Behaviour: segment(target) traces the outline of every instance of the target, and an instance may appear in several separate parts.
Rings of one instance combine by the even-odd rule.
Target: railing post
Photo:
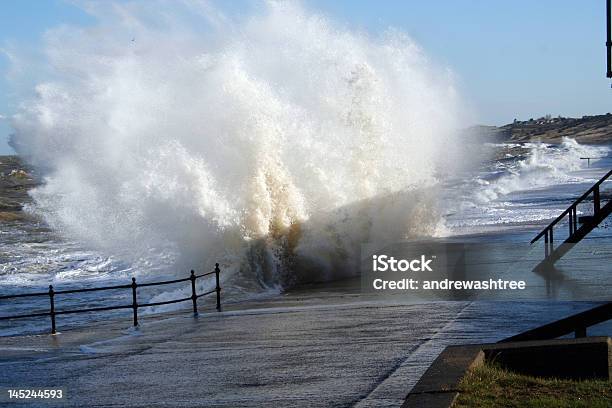
[[[549,231],[550,235],[550,239],[549,239],[551,247],[552,250],[553,246],[553,228],[550,228]]]
[[[546,235],[545,239],[546,251],[546,257],[547,257],[551,254],[554,247],[553,244],[553,238],[552,227],[549,227],[547,231],[545,235]]]
[[[575,330],[575,338],[582,338],[587,337],[587,330],[585,326],[581,326],[583,327],[577,327]]]
[[[548,231],[545,231],[545,236],[544,234],[545,240],[545,257],[547,258],[549,254],[549,235]]]
[[[193,304],[193,310],[194,316],[198,316],[197,304],[197,300],[196,287],[195,283],[196,279],[195,275],[194,270],[191,270],[190,278],[191,282],[192,295],[191,297]]]
[[[133,326],[136,327],[138,326],[138,314],[137,310],[138,308],[136,291],[137,287],[136,280],[133,276],[131,285],[132,289],[132,297],[133,319]]]
[[[597,185],[594,190],[593,192],[594,206],[594,216],[597,217],[600,211],[600,194],[599,185]]]
[[[216,299],[217,305],[216,303],[216,308],[218,312],[221,311],[221,302],[220,293],[221,289],[219,281],[219,276],[220,272],[219,265],[217,262],[215,265],[216,289]]]
[[[550,228],[549,231],[550,236],[549,239],[549,247],[550,245],[549,252],[551,255],[554,250],[553,237],[553,228]]]
[[[570,208],[569,215],[569,236],[572,236],[573,234],[573,212]]]
[[[51,334],[56,334],[56,322],[55,317],[54,298],[54,294],[55,296],[54,290],[52,285],[49,285],[50,308],[51,326]]]

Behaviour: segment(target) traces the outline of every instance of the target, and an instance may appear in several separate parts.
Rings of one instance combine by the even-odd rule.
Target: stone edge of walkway
[[[552,340],[449,346],[441,353],[427,370],[407,396],[401,408],[445,408],[452,407],[459,394],[459,383],[468,371],[494,359],[506,365],[516,364],[513,368],[519,367],[524,368],[526,363],[538,362],[532,369],[526,368],[523,372],[537,374],[551,369],[560,370],[568,368],[561,373],[564,377],[571,376],[573,372],[579,376],[612,379],[612,340],[608,337],[591,337],[572,339],[556,339]]]

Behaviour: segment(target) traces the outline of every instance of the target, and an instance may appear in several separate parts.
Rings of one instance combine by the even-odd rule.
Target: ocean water
[[[448,180],[440,190],[440,207],[447,209],[441,216],[438,237],[475,240],[489,243],[514,244],[526,247],[529,240],[604,174],[612,164],[608,146],[585,146],[566,139],[562,144],[485,145],[496,152],[496,157],[483,162],[478,169]],[[176,257],[171,254],[156,253],[132,263],[65,237],[42,222],[32,220],[0,224],[1,241],[0,288],[2,294],[45,291],[50,283],[58,290],[129,283],[132,276],[140,282],[151,281],[181,274],[173,270]],[[585,242],[557,265],[575,279],[581,278],[600,286],[599,278],[608,266],[601,260],[608,256],[612,235],[605,221],[602,226],[591,233]],[[236,276],[222,275],[223,303],[229,303],[277,296],[290,289],[262,282],[248,286],[234,284]],[[131,303],[130,290],[125,290],[56,297],[56,308],[60,310]],[[48,309],[48,297],[1,301],[0,308],[2,315],[28,313]],[[139,299],[155,301],[190,296],[189,282],[183,284],[139,290]],[[48,330],[47,318],[4,321],[0,325],[2,335]],[[63,327],[81,324],[85,321],[127,315],[123,310],[93,314],[60,316]],[[312,288],[316,292],[327,286],[342,290],[343,283],[331,276],[327,283]],[[143,310],[141,314],[154,313],[189,306],[185,304]],[[198,291],[210,290],[214,284],[211,278],[198,284]],[[589,168],[581,157],[598,157]],[[544,250],[536,244],[534,248],[537,257]],[[602,197],[606,197],[607,183],[602,185]],[[579,210],[586,215],[590,212],[589,205]],[[561,227],[556,234],[560,240],[565,230]],[[205,300],[204,307],[212,308],[212,300]],[[600,256],[592,256],[593,247],[600,252]],[[500,266],[509,261],[500,255]],[[318,277],[310,282],[320,282]],[[189,275],[186,269],[181,275]]]
[[[478,173],[473,176],[464,177],[448,190],[453,201],[457,198],[456,190],[462,190],[464,194],[459,194],[458,205],[446,215],[446,224],[453,234],[486,231],[491,227],[496,230],[503,226],[541,224],[542,220],[554,219],[607,172],[611,167],[610,147],[581,145],[572,139],[566,139],[560,144],[532,143],[491,145],[497,152],[497,159],[484,164]],[[577,209],[582,214],[592,213],[591,204],[586,202]],[[585,157],[596,157],[588,167]],[[609,190],[609,183],[604,183],[601,191]]]
[[[144,1],[108,9],[89,8],[96,21],[95,30],[66,26],[47,32],[43,64],[49,73],[32,89],[23,90],[23,109],[10,120],[15,131],[12,142],[18,152],[45,174],[44,184],[32,192],[31,212],[64,237],[133,265],[153,265],[167,275],[190,269],[206,270],[219,261],[226,276],[234,276],[231,286],[249,293],[263,286],[280,290],[302,282],[336,279],[353,275],[361,241],[434,235],[440,225],[434,190],[442,173],[450,174],[463,167],[461,141],[455,130],[463,127],[464,109],[450,70],[435,63],[411,37],[394,29],[368,36],[294,2],[264,2],[252,14],[219,22],[215,9],[193,9],[194,5],[163,3],[153,11]]]
[[[0,291],[5,294],[44,290],[51,284],[58,289],[128,283],[133,276],[140,282],[187,276],[189,270],[210,271],[217,261],[221,266],[225,302],[277,295],[312,282],[333,282],[358,276],[361,244],[418,239],[487,235],[503,241],[521,242],[561,211],[611,164],[603,158],[588,167],[579,157],[607,157],[608,146],[583,146],[569,139],[560,144],[491,145],[470,139],[460,132],[469,116],[450,67],[439,66],[409,35],[391,28],[378,34],[366,34],[292,2],[265,2],[244,15],[229,18],[214,6],[199,7],[191,3],[162,3],[153,9],[144,1],[109,7],[87,6],[95,24],[86,28],[66,25],[47,32],[38,65],[43,73],[32,89],[31,80],[20,81],[16,68],[15,93],[23,103],[11,120],[14,149],[43,175],[42,184],[29,192],[33,201],[25,209],[32,218],[0,224]],[[57,296],[58,309],[130,303],[128,292],[105,292],[103,296]],[[189,285],[143,289],[141,300],[163,301],[189,295]],[[0,303],[0,314],[46,309],[47,298]],[[0,323],[3,334],[37,327],[35,322]],[[70,315],[61,317],[69,325],[96,316]],[[11,58],[17,65],[33,63],[17,51]],[[212,281],[198,282],[198,291],[211,289]],[[161,306],[150,313],[169,309]]]

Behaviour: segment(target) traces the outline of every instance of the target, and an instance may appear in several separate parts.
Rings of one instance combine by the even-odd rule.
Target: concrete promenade
[[[549,303],[465,302],[396,303],[363,298],[359,295],[323,294],[281,296],[263,301],[227,306],[222,313],[208,312],[194,318],[186,311],[163,316],[142,316],[140,330],[128,330],[130,319],[69,330],[54,336],[46,335],[0,338],[0,387],[63,387],[69,399],[60,406],[81,407],[248,407],[263,406],[286,407],[397,407],[428,366],[447,345],[495,341],[539,324],[586,309],[590,304]],[[53,404],[43,403],[27,405],[47,407]]]

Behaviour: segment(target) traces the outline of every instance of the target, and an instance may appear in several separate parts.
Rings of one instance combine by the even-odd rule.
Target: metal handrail
[[[42,312],[23,315],[0,316],[0,320],[7,320],[47,316],[51,316],[51,334],[56,334],[56,315],[82,313],[133,308],[133,325],[138,327],[138,309],[144,307],[150,307],[183,302],[192,300],[193,311],[194,315],[198,315],[197,304],[197,299],[206,295],[216,293],[216,307],[217,311],[221,311],[221,305],[220,294],[221,290],[219,278],[220,270],[217,262],[213,271],[196,275],[192,269],[189,277],[185,278],[140,284],[136,283],[136,279],[132,278],[132,284],[79,289],[74,289],[55,291],[53,285],[49,285],[49,291],[0,296],[0,300],[28,297],[49,296],[50,302],[49,312]],[[59,294],[67,294],[111,290],[116,290],[119,289],[132,289],[132,304],[124,305],[107,306],[72,310],[55,311],[55,296]],[[191,281],[192,296],[166,301],[138,304],[137,299],[137,288],[178,283],[187,281]],[[198,294],[196,291],[195,283],[196,279],[211,275],[215,273],[215,289],[210,291]]]
[[[524,332],[502,340],[498,343],[521,341],[544,340],[560,337],[571,333],[575,333],[575,338],[586,337],[587,333],[587,328],[604,322],[612,319],[612,302],[609,302],[596,307],[533,329]]]
[[[15,298],[27,297],[31,297],[48,295],[48,292],[37,292],[35,293],[29,293],[21,294],[6,296],[0,296],[0,300]]]
[[[177,283],[187,281],[191,279],[192,278],[188,277],[186,278],[171,280],[156,282],[152,282],[143,284],[139,284],[140,287],[154,286]]]
[[[55,294],[67,294],[74,293],[89,292],[98,291],[113,290],[120,289],[129,288],[132,286],[129,284],[126,285],[121,285],[104,287],[96,288],[72,289],[69,290],[55,291]]]
[[[599,192],[599,186],[611,176],[612,176],[612,170],[611,170],[597,182],[588,190],[581,196],[576,200],[560,215],[545,228],[534,238],[531,240],[530,244],[532,244],[539,240],[546,232],[550,230],[569,213],[576,208],[576,206],[586,199],[590,194],[596,191]]]

